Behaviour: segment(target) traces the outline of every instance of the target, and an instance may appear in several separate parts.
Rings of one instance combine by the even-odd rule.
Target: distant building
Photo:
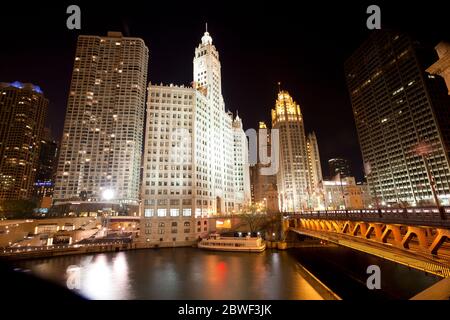
[[[73,207],[73,203],[89,204],[88,208],[93,212],[106,208],[108,212],[115,214],[123,207],[127,207],[134,212],[138,211],[141,160],[143,141],[148,55],[148,49],[141,38],[125,37],[120,32],[108,32],[107,36],[80,35],[78,39],[61,146],[54,193],[55,204],[60,206],[62,211],[66,211],[65,206]]]
[[[21,83],[16,81],[12,83],[0,83],[0,200],[8,200],[31,199],[34,191],[34,184],[38,168],[40,149],[45,119],[47,113],[48,101],[39,87],[28,83]]]
[[[235,200],[238,205],[237,210],[242,209],[245,204],[249,204],[251,202],[250,179],[248,151],[248,143],[246,135],[243,129],[242,121],[237,114],[233,121],[232,128],[233,126],[234,148],[234,162],[233,166],[234,174],[234,184]]]
[[[318,208],[320,203],[320,197],[321,193],[320,188],[320,184],[323,179],[321,166],[319,149],[317,140],[316,136],[314,132],[307,135],[307,142],[308,162],[310,182],[311,202],[311,208]]]
[[[310,184],[307,147],[303,118],[300,107],[292,98],[287,91],[279,91],[274,109],[272,109],[272,129],[279,129],[279,148],[280,160],[279,169],[277,175],[277,183],[280,207],[283,212],[291,212],[304,210],[311,206]]]
[[[35,196],[41,201],[40,208],[51,208],[54,186],[54,178],[55,178],[58,156],[58,144],[52,136],[49,128],[44,128],[42,138],[40,144],[39,164],[34,185],[35,189]]]
[[[392,204],[407,202],[411,205],[434,204],[431,184],[434,185],[441,205],[450,204],[450,166],[449,162],[450,142],[450,96],[442,78],[426,73],[425,68],[431,64],[430,60],[435,61],[434,52],[425,48],[405,34],[385,29],[373,32],[370,36],[352,55],[345,63],[345,73],[367,177],[372,196],[381,203]],[[427,165],[430,169],[430,177],[427,172]]]
[[[334,158],[329,160],[328,161],[330,178],[332,179],[337,176],[341,178],[350,177],[352,176],[349,162],[347,159],[339,158]]]
[[[356,185],[354,177],[346,177],[339,180],[326,180],[322,182],[323,194],[324,205],[325,209],[332,210],[342,210],[361,209],[365,208],[365,201],[367,201],[367,197],[364,193],[364,188],[360,185]]]
[[[270,131],[267,130],[267,126],[264,122],[260,122],[257,136],[258,144],[257,142],[258,148],[257,152],[258,156],[257,163],[250,168],[250,173],[252,196],[252,202],[261,205],[266,209],[268,213],[275,213],[279,212],[279,208],[277,186],[277,175],[275,174],[270,175],[262,174],[261,169],[270,167],[273,163],[262,164],[259,155],[260,151],[269,158],[272,152],[271,137]],[[264,144],[259,140],[264,138]]]
[[[446,42],[440,42],[435,48],[439,58],[440,59],[436,62],[425,71],[429,72],[429,73],[438,75],[444,78],[448,91],[449,96],[450,94],[450,43]]]
[[[361,191],[362,197],[363,208],[375,208],[377,207],[377,203],[374,200],[370,193],[370,190],[368,184],[365,182],[357,182],[357,186],[359,187]]]

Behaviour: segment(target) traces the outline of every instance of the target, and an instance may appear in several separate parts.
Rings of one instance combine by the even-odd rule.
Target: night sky
[[[375,3],[381,7],[383,27],[395,28],[410,33],[424,44],[432,48],[441,40],[450,38],[450,24],[445,1],[426,1],[419,4],[415,1],[327,1],[294,1],[290,2],[236,1],[219,2],[213,1],[158,1],[168,5],[157,4],[153,1],[54,1],[16,1],[2,4],[0,11],[0,28],[2,37],[0,48],[0,82],[31,82],[41,87],[50,102],[48,123],[57,139],[61,137],[77,37],[80,34],[106,35],[107,31],[121,31],[126,35],[143,38],[150,50],[148,81],[189,85],[192,80],[192,62],[195,48],[199,43],[207,22],[209,31],[219,52],[222,66],[222,84],[226,108],[234,112],[238,110],[246,128],[257,128],[258,121],[263,120],[270,124],[270,109],[274,106],[279,80],[283,89],[288,90],[301,107],[307,131],[315,131],[318,138],[324,175],[328,174],[327,160],[334,157],[345,157],[351,161],[354,173],[360,180],[363,175],[363,166],[342,64],[370,33],[366,26],[366,6]],[[82,30],[67,30],[66,25],[66,7],[71,4],[79,4],[82,12]]]

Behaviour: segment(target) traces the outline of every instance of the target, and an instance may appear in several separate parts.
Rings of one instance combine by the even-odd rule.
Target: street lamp
[[[424,141],[421,141],[415,148],[415,150],[416,154],[422,156],[422,159],[424,163],[427,175],[427,176],[435,203],[438,209],[440,210],[440,204],[439,199],[437,195],[435,185],[435,181],[431,173],[428,162],[428,156],[432,153],[432,149],[431,145]]]
[[[105,189],[102,193],[102,195],[103,199],[108,201],[113,199],[115,195],[115,194],[114,190],[110,189]]]

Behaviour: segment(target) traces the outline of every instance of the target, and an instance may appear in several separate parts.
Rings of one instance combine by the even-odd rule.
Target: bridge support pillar
[[[346,221],[348,222],[345,222],[342,228],[342,231],[341,232],[345,234],[349,231],[351,232],[349,233],[351,233],[353,229],[350,221]]]
[[[333,229],[332,225],[330,221],[326,221],[324,222],[327,228],[327,231],[331,231],[329,232],[333,231]]]
[[[385,229],[381,237],[382,242],[385,243],[387,242],[390,233],[392,233],[393,237],[393,243],[395,246],[402,247],[402,241],[403,239],[401,233],[400,227],[396,225],[388,225]]]
[[[343,225],[341,221],[332,221],[331,223],[334,228],[334,231],[337,232],[341,232],[341,231],[343,227]]]
[[[367,232],[367,227],[366,223],[362,222],[358,222],[360,223],[356,223],[352,233],[353,236],[357,236],[358,232],[358,228],[360,232],[361,233],[361,237],[365,237],[365,236]]]
[[[320,222],[317,220],[313,220],[314,230],[320,231]]]
[[[434,255],[437,255],[438,253],[439,248],[441,247],[444,242],[450,240],[450,230],[446,229],[437,229],[437,233],[432,243],[429,248],[429,252]]]
[[[408,249],[409,249],[409,243],[414,236],[415,235],[418,239],[419,244],[420,248],[421,249],[426,251],[428,248],[428,243],[426,234],[426,230],[422,228],[408,226],[407,232],[402,241],[402,247]]]

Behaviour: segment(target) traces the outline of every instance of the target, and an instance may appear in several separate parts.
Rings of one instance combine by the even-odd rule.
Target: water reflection
[[[176,249],[142,250],[116,253],[99,254],[94,256],[82,256],[62,257],[24,262],[25,266],[41,276],[65,284],[65,270],[71,265],[78,265],[81,269],[81,277],[79,293],[90,299],[320,299],[319,295],[301,276],[296,269],[296,262],[287,252],[267,251],[258,254],[248,253],[209,252],[191,248],[178,248]]]
[[[80,272],[81,280],[81,287],[79,290],[80,293],[90,299],[132,299],[133,297],[130,291],[128,268],[128,264],[126,256],[124,252],[120,252],[112,257],[106,254],[101,254],[94,257],[90,257],[81,261],[81,268]]]
[[[79,293],[90,299],[300,299],[320,299],[319,293],[301,276],[300,263],[304,265],[329,287],[345,299],[407,299],[437,281],[434,277],[382,259],[340,247],[295,249],[286,251],[275,251],[267,250],[262,253],[247,253],[213,252],[190,248],[143,250],[82,256],[71,256],[18,262],[18,267],[27,268],[44,278],[66,285],[69,276],[66,271],[69,266],[79,266],[81,280],[70,282],[80,284]],[[382,290],[368,290],[365,283],[367,277],[366,269],[369,264],[379,265],[382,269]]]

